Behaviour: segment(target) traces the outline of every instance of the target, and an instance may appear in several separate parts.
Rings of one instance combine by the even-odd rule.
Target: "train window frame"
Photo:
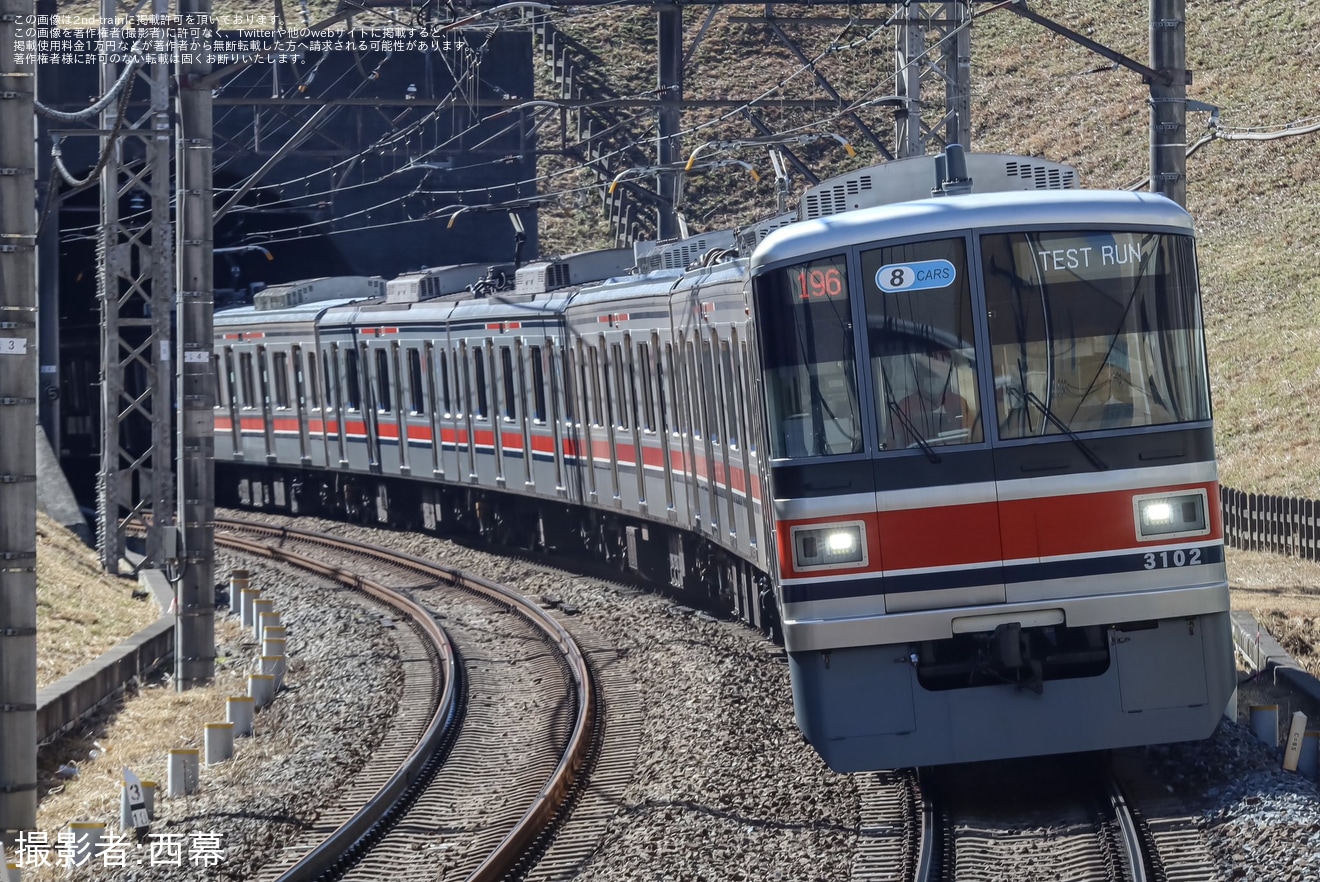
[[[674,391],[672,387],[673,367],[673,343],[666,340],[663,350],[663,354],[657,349],[657,362],[656,366],[659,412],[658,412],[660,431],[671,434],[674,430],[670,418],[674,411]],[[658,334],[654,339],[658,341]]]
[[[451,390],[451,362],[454,356],[448,348],[441,347],[436,349],[436,363],[439,367],[439,388],[442,401],[438,405],[444,418],[451,419],[457,416],[454,412]],[[457,374],[453,378],[453,382],[457,384]]]
[[[489,419],[489,393],[484,348],[479,345],[474,345],[470,348],[472,365],[471,385],[469,388],[475,392],[475,400],[471,402],[474,406],[470,412],[474,418],[485,420]]]
[[[252,351],[240,351],[239,356],[239,373],[241,397],[240,409],[255,409],[256,405],[255,398],[256,398],[254,380],[253,355]]]
[[[722,415],[716,412],[711,393],[719,394],[718,374],[715,369],[715,346],[711,343],[715,339],[713,328],[709,336],[701,335],[698,342],[698,350],[700,361],[698,368],[698,386],[699,404],[702,409],[702,420],[708,435],[708,441],[713,445],[720,445],[726,437],[721,424]]]
[[[374,351],[374,374],[376,393],[375,410],[380,413],[389,413],[393,411],[390,354],[384,346],[375,346]]]
[[[546,379],[548,374],[543,360],[546,356],[546,351],[541,345],[529,345],[529,358],[531,366],[532,382],[532,419],[534,423],[542,425],[546,424],[548,419],[547,408]]]
[[[625,344],[612,343],[610,348],[611,358],[611,372],[617,393],[614,426],[618,430],[627,431],[631,429],[631,419],[632,396],[628,392],[625,347],[627,339],[625,335]]]
[[[256,350],[256,362],[259,391],[258,399],[261,408],[267,411],[271,409],[271,387],[269,354],[265,346],[259,345]]]
[[[750,348],[746,339],[740,339],[735,329],[733,336],[738,345],[738,354],[737,365],[739,373],[737,385],[737,390],[740,407],[740,416],[743,422],[746,449],[749,454],[755,454],[757,449],[757,427],[755,423],[754,409],[748,405],[749,391],[752,387],[749,378],[755,376]]]
[[[307,406],[309,410],[319,410],[322,406],[320,393],[318,360],[316,350],[307,350],[305,354],[306,364],[305,370],[307,395]]]
[[[600,353],[595,345],[589,345],[588,349],[590,401],[591,405],[591,417],[590,426],[604,428],[602,401]]]
[[[861,296],[852,271],[851,256],[855,247],[796,258],[766,269],[753,279],[759,361],[760,400],[765,414],[764,428],[770,459],[833,459],[867,456],[868,413],[855,328]]]
[[[641,374],[639,387],[642,391],[642,401],[639,410],[643,431],[649,434],[655,434],[653,374],[651,362],[651,344],[647,342],[638,342],[637,347],[637,352],[635,364],[640,367]]]
[[[719,366],[723,390],[724,427],[728,446],[731,451],[740,449],[741,430],[736,391],[737,386],[733,363],[733,350],[730,340],[718,339],[719,355]]]
[[[276,351],[271,354],[271,376],[273,392],[272,396],[274,408],[280,410],[289,410],[291,403],[288,379],[288,353],[281,351]]]
[[[425,415],[426,411],[425,388],[422,367],[422,353],[419,347],[405,347],[405,360],[407,367],[409,414],[417,416]]]
[[[322,352],[323,386],[325,393],[324,401],[326,410],[336,410],[341,400],[340,394],[338,344],[331,344],[327,350]]]
[[[345,410],[356,412],[361,411],[361,389],[359,369],[359,354],[355,346],[350,345],[340,350],[343,356],[342,365],[344,373],[343,404]]]
[[[1090,224],[1067,229],[995,229],[978,232],[978,259],[984,264],[1026,240],[1032,253],[1056,253],[1054,261],[1042,260],[1021,278],[1051,304],[1044,313],[1047,329],[1068,320],[1069,336],[1046,332],[1043,338],[1017,339],[1023,333],[1039,332],[1040,317],[1025,319],[1010,337],[995,319],[995,307],[1004,301],[1003,293],[987,281],[984,294],[988,316],[986,333],[994,390],[989,402],[999,445],[1019,445],[1073,433],[1083,435],[1161,430],[1209,421],[1213,413],[1205,340],[1205,323],[1193,236],[1184,231],[1126,226]],[[1026,347],[1027,380],[999,377],[999,353]],[[1092,259],[1093,243],[1109,241],[1111,258]],[[1113,303],[1110,316],[1087,315],[1108,301]],[[1121,249],[1139,261],[1111,259]],[[1138,267],[1136,278],[1121,278],[1132,265]],[[1152,249],[1130,239],[1157,240]],[[1085,298],[1069,294],[1073,287],[1089,292]],[[1125,249],[1119,243],[1119,237],[1130,237]],[[1038,251],[1047,242],[1056,248]]]
[[[293,381],[293,400],[299,413],[303,413],[307,408],[305,385],[304,364],[301,346],[294,344],[291,349],[290,356],[290,365]]]
[[[514,423],[517,419],[517,401],[514,348],[508,344],[499,345],[500,368],[500,388],[502,400],[500,406],[503,420],[508,423]]]
[[[232,346],[225,346],[223,352],[224,378],[224,385],[226,393],[224,400],[224,406],[228,409],[232,409],[235,400],[237,376],[234,361],[234,354]]]

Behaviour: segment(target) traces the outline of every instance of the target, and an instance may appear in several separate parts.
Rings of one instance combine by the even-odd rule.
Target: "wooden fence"
[[[1320,501],[1244,492],[1220,485],[1225,543],[1234,548],[1271,552],[1312,560],[1320,558],[1317,540],[1317,512],[1320,508]]]

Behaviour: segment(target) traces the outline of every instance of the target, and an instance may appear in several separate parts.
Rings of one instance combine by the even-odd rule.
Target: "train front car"
[[[1235,685],[1210,404],[1191,218],[1165,197],[1123,192],[1065,190],[944,197],[849,212],[792,225],[769,236],[752,256],[754,315],[760,344],[781,608],[799,726],[827,763],[839,772],[939,764],[1198,739],[1211,735]]]

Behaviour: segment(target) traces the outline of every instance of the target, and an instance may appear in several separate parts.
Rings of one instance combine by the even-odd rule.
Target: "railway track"
[[[926,778],[939,820],[938,855],[928,862],[933,873],[915,877],[923,882],[1013,879],[1028,882],[1063,879],[1123,882],[1166,882],[1174,879],[1213,878],[1214,874],[1194,825],[1180,825],[1150,818],[1166,816],[1168,807],[1153,801],[1159,786],[1132,774],[1131,764],[1121,760],[1112,768],[1098,757],[1076,756],[941,768]],[[1185,868],[1171,874],[1167,867]]]
[[[340,804],[324,813],[302,842],[290,843],[258,878],[285,880],[324,878],[444,878],[486,880],[527,873],[549,852],[558,856],[550,864],[568,866],[572,856],[585,853],[590,835],[566,820],[570,805],[593,803],[586,772],[598,765],[607,778],[615,761],[601,747],[604,724],[596,681],[581,648],[556,619],[522,596],[490,582],[398,552],[322,534],[221,518],[217,523],[216,542],[240,552],[268,557],[317,572],[365,593],[392,609],[391,618],[407,623],[397,631],[406,675],[405,693],[391,735],[345,791]]]

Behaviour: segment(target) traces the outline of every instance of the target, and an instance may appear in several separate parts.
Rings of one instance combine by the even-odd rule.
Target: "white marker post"
[[[1297,772],[1306,728],[1307,718],[1303,712],[1296,711],[1292,716],[1283,759],[1283,769],[1288,771]]]
[[[121,804],[121,829],[134,829],[140,840],[146,834],[150,823],[150,816],[145,789],[142,783],[130,769],[123,767],[123,790]]]

